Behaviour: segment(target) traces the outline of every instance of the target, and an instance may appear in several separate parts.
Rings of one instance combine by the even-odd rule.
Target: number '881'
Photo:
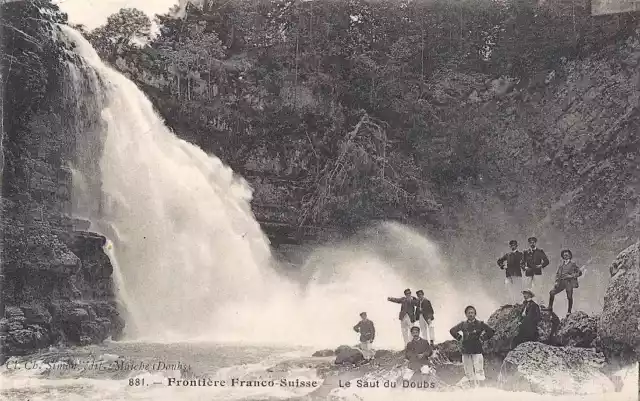
[[[144,379],[142,378],[130,378],[128,382],[129,386],[144,386]]]

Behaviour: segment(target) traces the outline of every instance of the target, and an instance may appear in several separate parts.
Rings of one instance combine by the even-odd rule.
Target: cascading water
[[[361,311],[367,311],[377,325],[379,346],[402,346],[397,317],[398,305],[386,301],[387,296],[400,296],[404,287],[423,288],[436,303],[439,338],[461,317],[463,306],[472,301],[481,302],[487,314],[497,305],[484,293],[454,286],[436,247],[426,239],[406,228],[391,224],[383,225],[386,247],[382,253],[379,244],[347,244],[338,248],[317,250],[303,268],[308,272],[309,283],[293,282],[275,273],[268,243],[250,209],[251,189],[243,179],[237,176],[217,158],[178,138],[165,126],[150,102],[132,82],[103,63],[89,43],[77,31],[64,27],[65,32],[77,46],[76,51],[94,71],[100,83],[95,85],[105,103],[102,115],[104,120],[99,178],[86,176],[99,174],[88,166],[77,165],[77,183],[100,182],[100,213],[91,217],[100,231],[113,240],[114,250],[122,275],[121,291],[126,292],[135,320],[133,337],[157,341],[171,341],[195,339],[334,346],[339,343],[352,343],[358,340],[351,329]],[[80,157],[86,163],[95,165],[95,161]]]

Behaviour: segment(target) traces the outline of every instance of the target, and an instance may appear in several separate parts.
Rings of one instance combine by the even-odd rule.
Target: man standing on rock
[[[515,303],[518,298],[517,294],[522,290],[522,272],[525,268],[524,257],[523,253],[518,250],[518,244],[516,240],[512,240],[508,242],[511,250],[511,252],[505,254],[497,260],[497,264],[501,269],[505,270],[505,262],[506,264],[506,276],[505,283],[509,297],[509,299]]]
[[[420,373],[423,366],[427,365],[428,359],[433,354],[433,349],[427,340],[420,337],[420,328],[414,325],[410,330],[413,339],[407,343],[405,350],[405,357],[409,362],[408,368],[416,373]]]
[[[467,320],[458,324],[451,329],[450,333],[457,341],[461,341],[462,345],[462,360],[466,378],[476,386],[481,382],[485,380],[482,341],[487,340],[494,335],[494,330],[485,323],[476,319],[476,309],[472,306],[468,306],[464,309]]]
[[[528,241],[530,248],[524,251],[525,271],[525,287],[531,289],[535,289],[535,276],[539,276],[542,274],[542,270],[549,264],[549,260],[543,249],[537,248],[537,237],[529,237]]]
[[[415,313],[416,299],[411,294],[411,289],[405,289],[403,298],[399,298],[387,297],[388,301],[401,304],[401,308],[399,314],[399,319],[401,324],[401,328],[403,339],[405,345],[409,343],[411,338],[410,335],[410,330],[412,325],[415,321]]]
[[[525,342],[536,341],[538,340],[537,326],[541,319],[541,314],[539,305],[533,300],[535,294],[530,290],[524,290],[522,293],[524,298],[523,307],[520,324],[517,334],[512,343],[512,349]]]
[[[434,311],[431,302],[424,297],[424,291],[419,289],[416,293],[417,297],[416,306],[416,319],[419,323],[423,338],[429,340],[431,346],[434,346],[435,336],[435,331],[433,322],[434,318]]]
[[[360,348],[366,361],[367,360],[373,359],[374,353],[372,349],[371,350],[371,345],[375,337],[375,328],[373,322],[367,318],[367,313],[365,312],[360,313],[361,320],[353,327],[354,331],[360,333]]]
[[[573,303],[573,294],[574,288],[579,288],[578,279],[582,274],[582,271],[572,259],[572,252],[567,249],[561,251],[562,262],[558,268],[556,274],[556,279],[554,287],[550,292],[550,294],[548,310],[552,311],[555,296],[561,292],[566,291],[568,303],[568,310],[567,315],[571,314]]]

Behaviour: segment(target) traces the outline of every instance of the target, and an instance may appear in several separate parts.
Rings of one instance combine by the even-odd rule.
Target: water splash
[[[462,307],[471,302],[484,302],[487,315],[498,305],[479,289],[462,286],[454,281],[445,262],[434,244],[416,232],[397,224],[385,223],[363,237],[337,247],[317,249],[302,269],[308,280],[302,283],[277,275],[268,242],[250,209],[251,187],[217,158],[178,138],[166,127],[145,95],[129,80],[103,63],[89,43],[76,31],[64,26],[65,33],[78,45],[76,50],[102,82],[93,86],[105,103],[102,115],[104,122],[99,177],[89,164],[96,162],[85,156],[85,166],[76,166],[79,171],[93,176],[77,182],[100,182],[100,215],[91,217],[114,243],[114,256],[122,274],[120,286],[135,310],[136,338],[155,341],[204,340],[226,342],[278,343],[334,347],[341,343],[355,343],[358,339],[352,329],[361,311],[367,311],[378,327],[378,347],[400,348],[402,344],[397,315],[398,305],[387,302],[387,296],[400,296],[404,288],[423,289],[436,306],[437,334],[441,340],[448,336],[447,329],[462,318]]]

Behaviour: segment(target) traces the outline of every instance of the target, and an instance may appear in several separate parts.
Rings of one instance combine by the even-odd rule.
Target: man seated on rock
[[[420,373],[423,366],[427,365],[428,359],[433,354],[433,349],[427,340],[420,337],[420,327],[414,325],[410,330],[413,339],[406,345],[405,352],[405,358],[409,361],[408,368],[416,373]]]
[[[509,245],[511,251],[505,254],[501,257],[497,259],[497,263],[500,268],[505,271],[506,278],[505,279],[505,284],[510,303],[511,302],[517,302],[517,298],[518,292],[522,290],[522,271],[525,270],[524,254],[518,250],[518,242],[515,240],[510,240]]]
[[[360,343],[359,347],[366,361],[367,360],[372,360],[375,354],[371,348],[371,345],[375,337],[375,327],[372,321],[367,318],[367,313],[365,312],[360,313],[361,320],[353,327],[354,331],[360,333]]]
[[[524,300],[523,305],[523,311],[521,315],[521,319],[517,334],[512,343],[512,348],[515,348],[519,345],[525,342],[534,341],[538,341],[538,335],[537,326],[541,319],[540,307],[533,299],[535,295],[531,290],[524,290],[522,292]]]
[[[477,386],[481,382],[485,380],[482,341],[487,340],[493,336],[494,330],[485,323],[476,319],[476,309],[472,306],[468,306],[464,309],[467,320],[460,323],[455,326],[450,330],[450,334],[458,341],[462,341],[462,360],[466,378]]]
[[[567,315],[571,314],[573,303],[573,289],[579,287],[578,278],[582,275],[582,271],[572,259],[572,252],[567,249],[561,251],[562,262],[557,270],[555,284],[550,293],[548,310],[552,312],[555,295],[556,295],[565,290],[566,292],[568,303],[568,310]]]
[[[411,327],[415,320],[415,314],[416,298],[411,295],[411,289],[404,289],[404,297],[400,298],[387,297],[388,301],[401,304],[401,308],[399,314],[400,325],[404,343],[405,345],[409,343],[411,339],[410,332]]]
[[[419,324],[423,338],[429,340],[432,347],[434,346],[435,336],[435,330],[433,322],[434,318],[434,311],[431,302],[424,297],[424,291],[419,289],[416,293],[417,297],[416,306],[416,313],[415,317]]]

